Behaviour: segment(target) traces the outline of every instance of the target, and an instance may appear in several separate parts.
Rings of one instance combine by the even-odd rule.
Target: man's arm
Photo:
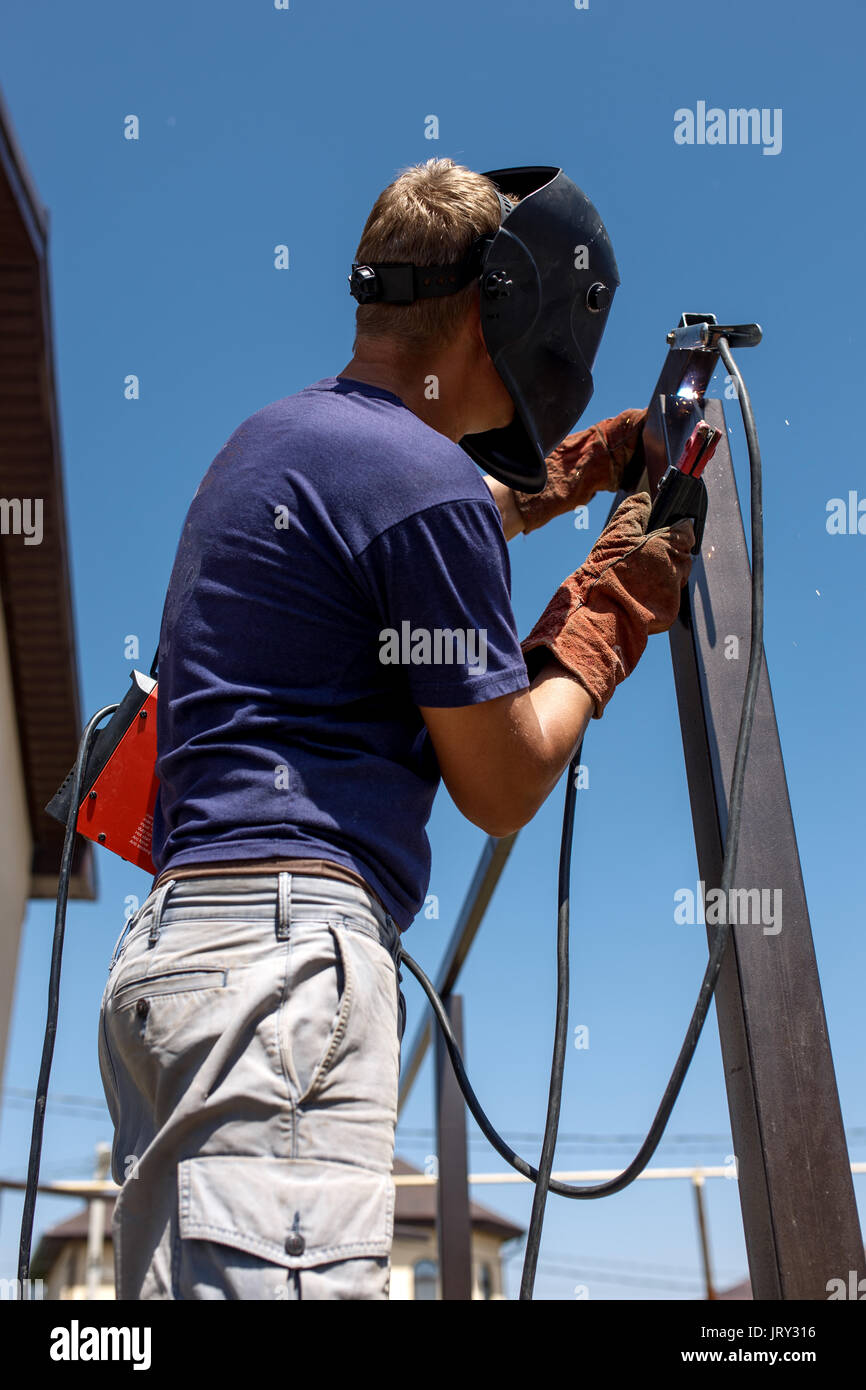
[[[513,490],[505,484],[485,474],[483,479],[499,509],[506,541],[510,541],[515,536],[523,531],[522,519],[516,503]]]
[[[443,779],[460,812],[490,835],[500,838],[522,828],[539,809],[569,761],[591,717],[601,716],[617,685],[633,671],[651,634],[668,630],[679,611],[681,590],[688,581],[695,538],[691,521],[645,533],[652,506],[648,493],[640,493],[622,502],[582,567],[564,581],[523,645],[531,683],[528,689],[468,706],[450,708],[419,706],[436,752]]]
[[[532,683],[529,689],[476,705],[452,709],[420,708],[434,745],[445,785],[456,805],[467,818],[489,834],[500,838],[521,828],[531,820],[559,780],[592,717],[595,705],[580,681],[552,658]],[[506,541],[523,532],[523,519],[512,488],[488,475],[483,478],[498,508]],[[572,469],[581,471],[572,449]]]
[[[437,754],[444,783],[461,813],[491,836],[502,838],[528,823],[551,792],[571,758],[593,714],[594,703],[583,685],[552,658],[531,684],[531,688],[473,705],[456,708],[420,708]]]
[[[529,822],[554,788],[591,720],[595,705],[583,685],[552,658],[532,682],[530,688],[475,705],[452,708],[420,707],[433,743],[445,785],[458,808],[468,819],[494,837],[502,838]],[[483,478],[499,510],[507,542],[522,531],[522,520],[511,488],[487,475]]]

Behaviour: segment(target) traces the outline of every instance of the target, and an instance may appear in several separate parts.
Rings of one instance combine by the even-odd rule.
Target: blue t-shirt
[[[161,786],[154,819],[153,856],[158,873],[184,864],[279,857],[324,858],[353,869],[376,891],[401,929],[407,927],[425,899],[431,853],[425,830],[440,776],[436,757],[417,706],[460,707],[526,688],[529,683],[510,603],[510,567],[499,512],[476,466],[459,446],[424,423],[390,391],[332,376],[262,409],[237,428],[204,477],[187,513],[165,601],[160,635],[157,775]]]

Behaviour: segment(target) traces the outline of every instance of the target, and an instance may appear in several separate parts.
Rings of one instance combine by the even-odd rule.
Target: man
[[[425,829],[440,776],[463,815],[493,836],[509,835],[530,820],[560,777],[585,729],[638,661],[649,635],[672,624],[690,568],[691,526],[645,535],[651,502],[645,493],[623,503],[582,567],[567,579],[521,648],[511,608],[506,540],[617,486],[637,444],[644,414],[636,410],[568,436],[592,392],[591,368],[619,275],[605,229],[590,201],[557,169],[508,170],[488,178],[441,159],[406,170],[379,197],[365,226],[350,284],[358,303],[354,355],[344,370],[258,412],[237,429],[202,481],[187,516],[165,602],[160,640],[155,885],[116,946],[101,1012],[100,1061],[115,1130],[113,1174],[123,1185],[113,1222],[120,1298],[378,1299],[387,1297],[394,1193],[391,1176],[404,1002],[399,986],[400,937],[425,899],[430,863]]]

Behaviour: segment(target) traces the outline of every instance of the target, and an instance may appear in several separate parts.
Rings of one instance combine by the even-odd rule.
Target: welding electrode
[[[676,465],[671,465],[662,477],[647,526],[648,532],[670,526],[681,520],[692,520],[695,532],[695,544],[691,553],[697,554],[700,549],[707,510],[707,492],[700,475],[713,455],[721,436],[721,431],[710,426],[706,420],[700,420],[691,434]]]

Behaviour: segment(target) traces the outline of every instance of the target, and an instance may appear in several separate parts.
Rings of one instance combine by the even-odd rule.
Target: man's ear
[[[480,293],[476,292],[471,298],[469,308],[469,318],[472,325],[474,334],[480,339],[481,343],[485,346],[483,328],[480,315]]]
[[[480,294],[476,293],[470,301],[465,320],[468,335],[474,350],[482,360],[490,360],[486,344],[480,313]]]

